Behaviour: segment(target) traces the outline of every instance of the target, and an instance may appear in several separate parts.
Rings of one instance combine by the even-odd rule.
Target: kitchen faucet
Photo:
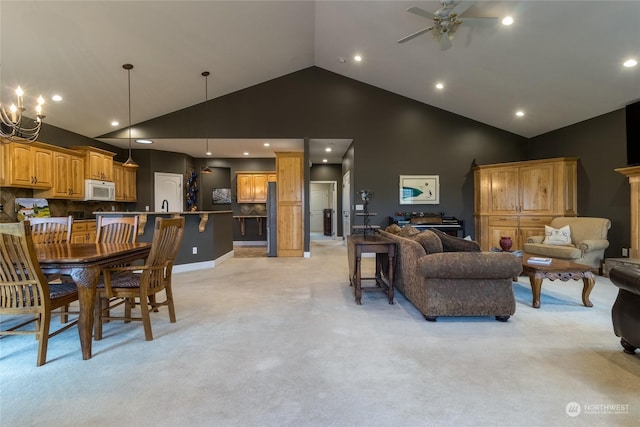
[[[169,212],[169,207],[168,200],[164,199],[162,202],[161,209],[165,211],[165,212]]]

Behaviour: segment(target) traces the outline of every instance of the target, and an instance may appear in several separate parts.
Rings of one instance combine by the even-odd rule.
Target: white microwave
[[[115,183],[106,181],[94,180],[89,179],[85,181],[85,201],[115,201]]]

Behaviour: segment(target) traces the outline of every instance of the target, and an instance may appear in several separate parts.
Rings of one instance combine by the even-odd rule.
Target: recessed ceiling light
[[[115,127],[118,126],[119,126],[119,122],[114,120],[114,121],[111,122],[111,126]]]
[[[244,152],[243,155],[248,156],[249,154],[249,152]]]
[[[142,144],[152,144],[153,142],[152,140],[146,139],[136,139],[136,142]]]
[[[263,144],[263,146],[268,147],[270,146],[270,143],[266,142]]]
[[[634,59],[627,59],[623,64],[624,66],[629,68],[637,65],[637,61]]]
[[[438,82],[435,86],[437,89],[442,90],[444,88],[444,84],[440,82]]]
[[[329,161],[327,159],[323,159],[322,161],[323,163],[327,163]]]
[[[523,117],[525,115],[524,111],[520,110],[518,111],[516,111],[515,115],[519,117]]]
[[[209,151],[207,151],[206,154],[207,156],[211,156],[213,154]]]
[[[331,152],[332,151],[331,147],[326,147],[328,148],[325,148],[326,153],[327,152]]]
[[[51,98],[53,101],[58,102],[62,101],[63,97],[57,94],[56,94],[51,97]]]
[[[360,55],[356,55],[355,54],[354,59],[356,62],[360,62],[362,61],[362,57]]]
[[[513,18],[511,16],[507,16],[502,19],[502,24],[506,26],[512,25],[514,22]]]

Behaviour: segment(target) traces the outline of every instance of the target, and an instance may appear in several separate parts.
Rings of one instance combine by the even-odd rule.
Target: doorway
[[[154,207],[156,212],[164,211],[175,212],[183,212],[183,186],[182,188],[183,175],[179,174],[156,172],[154,174]],[[163,203],[165,200],[168,204],[163,209]]]
[[[336,181],[310,181],[310,240],[334,240],[337,234],[337,217],[336,212],[337,200]]]
[[[350,218],[351,214],[351,204],[350,193],[351,189],[350,180],[350,171],[347,171],[343,177],[342,207],[343,234],[344,244],[346,245],[347,238],[350,234],[351,226]]]

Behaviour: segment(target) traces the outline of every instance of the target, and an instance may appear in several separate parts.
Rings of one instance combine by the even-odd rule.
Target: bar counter
[[[233,251],[233,219],[231,210],[223,211],[198,211],[150,212],[146,211],[136,212],[93,212],[97,216],[119,217],[134,216],[139,216],[138,242],[152,242],[155,218],[160,217],[168,217],[185,216],[185,227],[183,241],[176,258],[174,272],[184,271],[214,267],[216,260],[231,255]]]

